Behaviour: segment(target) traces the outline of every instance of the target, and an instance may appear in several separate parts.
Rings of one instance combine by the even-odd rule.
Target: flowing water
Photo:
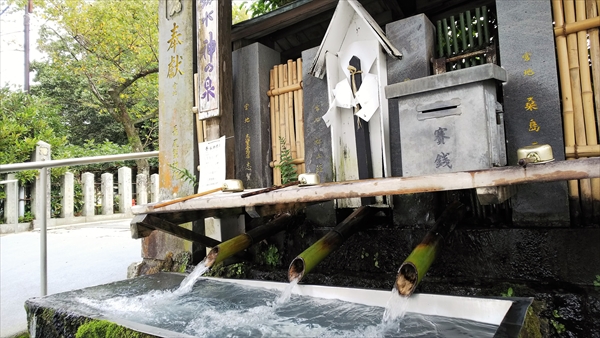
[[[368,306],[342,301],[291,295],[294,285],[290,284],[288,292],[282,295],[280,291],[245,286],[201,278],[193,281],[194,277],[185,279],[177,289],[168,288],[141,293],[138,286],[115,293],[82,291],[62,306],[68,306],[70,310],[86,313],[100,314],[107,317],[120,318],[194,336],[209,337],[237,337],[241,336],[264,337],[454,337],[493,337],[497,326],[462,320],[433,316],[423,316],[407,312],[402,319],[398,309]],[[148,288],[157,288],[154,284]]]

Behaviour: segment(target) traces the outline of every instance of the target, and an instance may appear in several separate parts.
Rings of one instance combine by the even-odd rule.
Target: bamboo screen
[[[555,32],[562,104],[562,109],[566,155],[568,159],[600,156],[600,147],[598,143],[598,129],[600,129],[600,117],[598,111],[600,107],[600,43],[599,34],[600,18],[599,14],[600,0],[581,0],[577,1],[569,0],[553,0],[552,4],[555,24]],[[600,217],[600,179],[587,179],[576,181],[568,181],[570,199],[578,210],[571,210],[577,214],[580,207],[582,218],[588,220]]]
[[[273,169],[273,184],[278,185],[282,184],[282,177],[280,167],[282,153],[287,150],[291,156],[291,163],[296,166],[296,174],[305,173],[304,148],[303,94],[302,83],[302,61],[300,58],[295,61],[289,59],[286,64],[276,65],[270,71],[270,91],[267,93],[270,98],[271,139],[273,159],[270,164]]]
[[[490,62],[486,55],[492,53],[495,55],[494,43],[497,29],[495,9],[494,7],[483,6],[436,21],[437,34],[436,53],[436,57],[444,61],[439,67],[444,69],[439,69],[435,66],[434,71],[436,74],[459,69],[466,68]]]

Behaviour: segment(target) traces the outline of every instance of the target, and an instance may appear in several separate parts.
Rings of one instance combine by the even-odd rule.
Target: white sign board
[[[226,168],[225,145],[225,136],[215,140],[199,143],[200,180],[199,181],[199,192],[214,188],[217,188],[222,186],[226,178]]]

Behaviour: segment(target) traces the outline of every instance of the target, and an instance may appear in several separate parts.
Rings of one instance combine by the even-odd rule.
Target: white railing
[[[55,160],[49,160],[39,159],[34,162],[0,165],[0,173],[12,173],[26,170],[39,169],[39,180],[36,184],[37,189],[35,201],[37,210],[34,224],[39,225],[40,233],[40,265],[41,295],[45,296],[47,292],[47,231],[49,216],[50,187],[48,168],[120,161],[156,157],[158,157],[159,151],[102,156]],[[124,210],[130,213],[132,203],[131,168],[124,167],[119,169],[119,194],[124,197],[120,203],[120,210]],[[95,191],[93,174],[84,172],[86,184],[83,190],[90,189],[88,193],[84,193],[84,211],[87,206],[95,211]],[[112,182],[112,177],[106,176],[107,185],[105,192],[113,191]],[[40,152],[45,155],[49,153],[49,145],[40,141],[37,148],[47,146],[46,150]],[[15,193],[11,193],[13,200],[5,205],[14,205],[15,201],[18,202],[18,198]],[[8,174],[7,182],[14,180],[14,175]],[[89,212],[91,216],[96,217],[95,213]],[[72,206],[66,206],[73,211]],[[151,181],[159,182],[155,178]],[[127,173],[130,177],[126,180]],[[13,189],[17,192],[20,189]],[[63,195],[63,205],[65,200]],[[10,216],[14,219],[14,215]]]

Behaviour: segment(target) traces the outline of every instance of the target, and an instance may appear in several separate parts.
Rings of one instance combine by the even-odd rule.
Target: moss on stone
[[[540,319],[538,315],[535,312],[532,306],[530,306],[527,311],[523,325],[520,333],[518,338],[541,338],[543,337],[541,332]]]
[[[155,336],[134,331],[111,322],[104,320],[90,320],[79,327],[75,336],[77,338],[102,338],[109,337],[132,338],[151,338]]]

